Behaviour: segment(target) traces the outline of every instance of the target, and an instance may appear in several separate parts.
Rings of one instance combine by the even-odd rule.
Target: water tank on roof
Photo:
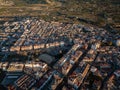
[[[120,40],[119,38],[116,42],[116,46],[120,46]]]
[[[96,67],[92,67],[90,71],[93,72],[94,72],[98,69]]]
[[[62,46],[64,46],[65,43],[63,41],[59,44]]]

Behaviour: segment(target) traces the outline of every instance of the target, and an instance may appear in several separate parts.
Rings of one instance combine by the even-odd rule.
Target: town
[[[2,90],[120,90],[120,35],[116,33],[112,33],[109,31],[102,28],[95,27],[91,26],[87,26],[80,24],[63,23],[59,22],[52,21],[50,22],[43,20],[35,18],[23,18],[23,19],[16,21],[9,22],[5,22],[0,29],[0,85],[5,88]]]

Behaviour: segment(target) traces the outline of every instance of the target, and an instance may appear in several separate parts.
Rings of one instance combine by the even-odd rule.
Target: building
[[[27,90],[31,88],[36,82],[37,81],[30,76],[25,74],[24,75],[17,79],[14,83],[17,88],[18,89]]]
[[[74,70],[72,74],[68,76],[68,84],[74,87],[74,89],[78,89],[82,83],[87,74],[90,67],[90,65],[85,63],[86,62],[80,62],[79,66]]]
[[[24,64],[20,63],[16,63],[18,62],[14,63],[10,63],[8,68],[7,71],[8,72],[22,72],[24,67]]]

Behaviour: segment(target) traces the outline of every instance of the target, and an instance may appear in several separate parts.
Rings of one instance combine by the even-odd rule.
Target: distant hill
[[[110,3],[110,2],[114,4],[120,4],[120,1],[118,0],[101,0],[103,1],[99,0],[0,0],[0,3],[5,3],[9,2],[18,3],[23,3],[21,4],[25,3],[32,4],[36,4],[40,3],[43,4],[48,3],[52,3],[56,1],[59,2],[64,3],[68,3],[69,4],[70,3],[77,4],[81,2],[89,2],[93,3],[94,1],[94,3],[105,2]]]
[[[0,4],[1,2],[4,6],[7,2],[8,3],[12,2],[17,4],[19,3],[24,4],[42,4],[53,3],[55,1],[53,0],[0,0]]]
[[[39,4],[37,3],[46,4],[47,3],[46,0],[22,0],[26,3],[31,4],[37,4],[35,3]]]
[[[105,26],[106,24],[115,25],[119,26],[120,24],[119,19],[120,21],[120,1],[118,0],[0,0],[0,5],[2,6],[0,9],[0,16],[4,16],[5,15],[10,16],[14,16],[18,15],[23,16],[38,16],[43,19],[51,21],[52,20],[64,22],[79,23],[83,23],[94,24],[100,26]],[[12,6],[8,8],[3,6],[5,5]]]

